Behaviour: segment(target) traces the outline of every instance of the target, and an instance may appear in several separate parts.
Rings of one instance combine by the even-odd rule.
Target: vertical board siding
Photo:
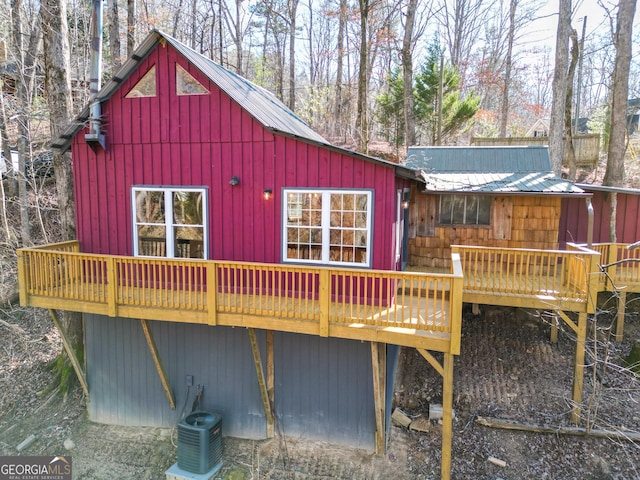
[[[195,384],[204,385],[201,409],[218,412],[223,416],[223,434],[247,438],[265,438],[266,423],[247,331],[223,327],[212,328],[199,325],[190,325],[165,322],[148,322],[175,398],[176,410],[171,410],[143,334],[141,325],[137,320],[86,315],[86,339],[87,379],[90,391],[89,416],[91,420],[102,423],[136,426],[154,426],[173,427],[185,412],[190,413],[195,396]],[[194,376],[194,387],[189,388],[188,397],[185,378],[187,374]],[[259,333],[259,343],[264,346],[264,335]]]
[[[135,185],[208,186],[209,214],[209,257],[214,259],[279,263],[281,259],[281,189],[300,187],[370,189],[374,192],[372,250],[372,267],[378,269],[394,268],[394,237],[396,176],[393,168],[339,151],[273,133],[267,130],[171,47],[159,45],[122,84],[121,88],[103,104],[104,123],[103,128],[108,146],[107,150],[89,148],[84,141],[85,130],[75,137],[72,146],[76,188],[77,237],[84,252],[122,255],[132,255],[131,187]],[[177,62],[211,92],[207,95],[177,96],[175,90],[175,66]],[[129,91],[152,66],[156,68],[157,96],[149,98],[124,98]],[[265,187],[273,190],[272,200],[266,201],[261,197]],[[235,188],[228,184],[232,176],[239,176],[240,182]]]
[[[143,334],[140,322],[132,319],[110,318],[87,314],[85,318],[87,379],[90,391],[89,418],[96,422],[122,425],[172,427],[191,409],[195,396],[195,384],[204,385],[201,409],[221,413],[223,420],[223,435],[257,439],[266,437],[266,423],[247,330],[241,328],[213,327],[165,322],[148,322],[175,398],[176,410],[171,410]],[[300,437],[374,450],[375,422],[371,365],[370,343],[277,332],[274,336],[275,389],[275,410],[281,430],[287,436]],[[398,348],[394,347],[388,357],[387,393],[392,391]],[[264,331],[256,331],[264,367],[266,342]],[[185,378],[187,374],[194,377],[194,387],[187,390]]]
[[[308,438],[372,450],[374,446],[375,430],[375,412],[374,408],[371,363],[371,348],[369,342],[363,342],[277,332],[274,336],[275,388],[275,412],[279,426],[287,436]]]
[[[587,243],[588,213],[584,198],[566,198],[562,200],[560,227],[559,235],[561,249],[569,242]],[[630,192],[621,192],[617,194],[616,231],[617,242],[626,243],[633,243],[640,240],[640,190],[636,193]],[[596,190],[593,191],[592,204],[594,210],[593,243],[606,243],[610,241],[610,198],[608,192]],[[583,185],[583,189],[588,190]]]

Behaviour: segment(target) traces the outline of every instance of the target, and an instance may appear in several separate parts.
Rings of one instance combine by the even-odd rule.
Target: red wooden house
[[[444,353],[445,404],[445,452],[450,446],[452,356],[459,352],[461,305],[462,274],[401,273],[408,192],[416,174],[410,168],[332,146],[269,93],[160,32],[152,32],[98,95],[99,119],[89,106],[52,147],[72,152],[78,241],[19,252],[24,304],[85,312],[86,379],[91,420],[129,425],[173,426],[181,416],[178,406],[191,402],[197,385],[205,388],[201,407],[222,413],[224,434],[253,438],[270,436],[276,420],[285,433],[383,451],[399,344]],[[89,125],[100,121],[97,134]],[[448,472],[448,452],[442,467]]]

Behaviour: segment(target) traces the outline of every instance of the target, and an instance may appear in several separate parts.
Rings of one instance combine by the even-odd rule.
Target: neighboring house
[[[627,127],[628,135],[632,135],[638,132],[639,127],[640,111],[640,98],[628,99],[627,116]]]
[[[76,124],[59,138],[54,148],[72,151],[78,240],[83,253],[147,258],[168,257],[188,263],[195,259],[287,265],[290,269],[322,266],[399,271],[402,245],[402,194],[416,178],[412,169],[332,146],[268,92],[160,32],[152,32],[100,93],[101,131],[99,139],[88,131],[89,106],[81,113]],[[301,436],[371,449],[375,448],[376,417],[372,380],[371,347],[365,342],[276,331],[269,341],[265,330],[257,330],[257,343],[263,353],[273,341],[275,408],[281,430],[288,435]],[[222,413],[224,434],[248,438],[264,438],[266,419],[247,329],[200,325],[188,315],[157,310],[156,317],[168,321],[149,324],[177,404],[191,403],[196,383],[205,386],[202,407]],[[87,379],[90,394],[89,417],[94,421],[127,425],[173,426],[181,414],[167,403],[139,323],[119,316],[112,318],[90,312],[85,314]],[[390,395],[399,348],[393,345],[385,347],[383,370],[388,371],[386,390]],[[304,334],[311,324],[302,317],[287,321]],[[245,272],[244,291],[251,291],[259,281]],[[281,286],[271,284],[265,288],[294,289],[291,272]],[[195,380],[189,391],[185,379],[188,374]],[[237,315],[244,326],[253,321]],[[389,417],[390,400],[384,413]]]
[[[537,119],[534,123],[525,134],[525,137],[548,137],[549,133],[549,119]]]
[[[406,164],[409,168],[420,170],[425,187],[413,184],[411,194],[412,207],[409,220],[408,251],[410,265],[434,268],[448,268],[450,263],[451,244],[513,248],[557,249],[558,245],[558,230],[562,197],[585,196],[584,192],[568,181],[556,177],[552,171],[547,147],[529,146],[522,147],[409,147]]]

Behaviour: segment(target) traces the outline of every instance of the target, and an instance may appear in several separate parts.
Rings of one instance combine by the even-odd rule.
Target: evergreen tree
[[[478,110],[481,98],[472,91],[464,97],[459,90],[461,78],[458,69],[450,64],[440,61],[444,52],[436,39],[429,47],[427,59],[416,76],[415,93],[415,99],[416,117],[419,123],[419,131],[427,136],[432,144],[436,144],[439,137],[439,144],[447,143],[468,126],[472,118]],[[438,118],[441,109],[442,116],[439,128]],[[439,98],[442,98],[442,109],[438,106]],[[440,96],[440,88],[442,84],[442,91]],[[441,64],[443,68],[441,76]],[[440,135],[437,134],[440,127]]]

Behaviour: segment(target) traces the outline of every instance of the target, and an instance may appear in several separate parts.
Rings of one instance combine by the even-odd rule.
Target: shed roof
[[[161,41],[168,43],[204,74],[211,81],[227,94],[260,123],[266,128],[274,132],[295,137],[316,144],[394,168],[397,174],[409,178],[415,178],[415,172],[404,166],[332,145],[287,107],[270,92],[229,70],[188,47],[172,37],[158,30],[152,30],[136,49],[131,56],[108,82],[102,87],[97,96],[97,102],[105,102],[116,92],[124,80],[128,78]],[[88,104],[65,131],[56,139],[52,141],[51,148],[64,151],[70,148],[73,137],[82,130],[89,118],[91,106]]]
[[[547,146],[511,146],[507,147],[481,146],[467,147],[409,147],[406,163],[407,167],[418,170],[426,185],[426,191],[449,192],[504,193],[584,194],[582,190],[569,181],[556,177],[552,170]]]

